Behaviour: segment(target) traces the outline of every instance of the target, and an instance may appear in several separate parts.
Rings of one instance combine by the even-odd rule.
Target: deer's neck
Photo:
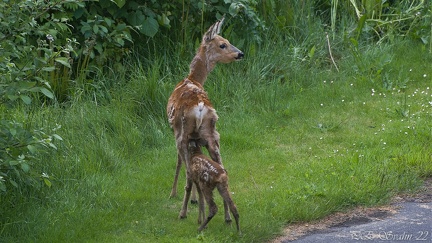
[[[215,63],[211,62],[207,56],[206,49],[205,47],[201,46],[199,50],[193,59],[190,65],[190,71],[188,77],[190,79],[200,83],[202,86],[206,80],[208,75],[213,69],[215,65]]]

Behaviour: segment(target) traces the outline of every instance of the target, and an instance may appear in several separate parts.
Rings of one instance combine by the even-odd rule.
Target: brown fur
[[[191,160],[189,165],[190,169],[186,187],[185,188],[185,194],[182,209],[179,216],[181,218],[186,218],[187,206],[193,184],[195,184],[197,188],[199,196],[199,210],[198,223],[201,224],[198,230],[200,231],[204,229],[217,212],[218,210],[217,206],[214,201],[213,194],[213,190],[217,188],[221,196],[228,205],[231,212],[235,220],[237,229],[240,233],[239,218],[239,214],[230,194],[228,187],[228,176],[222,165],[214,161],[202,154],[202,152],[198,142],[191,140],[189,143],[189,152]],[[207,218],[205,218],[205,212],[204,197],[209,207],[209,214]]]
[[[216,123],[218,117],[203,87],[205,81],[208,75],[218,62],[227,63],[243,58],[243,53],[234,46],[229,43],[229,41],[218,35],[223,19],[210,27],[208,31],[204,34],[201,44],[197,53],[190,64],[190,72],[188,76],[176,86],[168,101],[167,108],[167,114],[170,125],[173,129],[176,141],[177,151],[177,164],[176,171],[170,197],[175,197],[177,194],[177,184],[179,172],[183,161],[185,163],[187,172],[189,170],[188,165],[190,161],[187,150],[187,144],[190,139],[198,139],[202,145],[206,147],[212,159],[218,163],[222,164],[220,153],[219,134],[216,129]],[[230,221],[229,213],[226,211],[226,220]]]

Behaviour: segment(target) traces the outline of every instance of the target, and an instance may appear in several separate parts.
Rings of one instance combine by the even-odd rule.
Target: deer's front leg
[[[182,208],[180,212],[179,217],[181,219],[183,219],[187,217],[187,213],[188,201],[191,193],[192,185],[193,183],[191,178],[188,172],[187,178],[187,182],[185,187],[185,191]]]
[[[170,198],[176,197],[177,195],[177,190],[178,178],[182,164],[181,156],[178,153],[177,159],[177,163],[175,175],[173,184],[172,189],[170,194]]]

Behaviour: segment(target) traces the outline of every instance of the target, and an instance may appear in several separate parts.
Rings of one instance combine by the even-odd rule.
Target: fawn
[[[185,192],[182,209],[179,216],[181,219],[186,218],[187,206],[193,184],[196,185],[199,197],[199,210],[198,223],[201,224],[198,230],[202,231],[218,211],[217,205],[215,204],[213,196],[213,191],[216,187],[219,193],[227,204],[236,222],[237,231],[240,232],[239,219],[239,214],[230,194],[228,187],[228,176],[226,171],[221,164],[214,161],[203,154],[198,140],[190,140],[188,144],[188,150],[191,161],[190,161],[186,187],[185,188]],[[209,214],[207,218],[205,218],[205,209],[204,198],[207,203],[209,208]]]

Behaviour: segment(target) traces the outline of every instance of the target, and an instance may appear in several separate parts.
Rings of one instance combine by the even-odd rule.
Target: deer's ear
[[[221,27],[223,23],[225,15],[224,17],[223,15],[222,19],[213,24],[204,35],[203,40],[206,42],[213,40],[213,39],[216,35],[220,33]]]

